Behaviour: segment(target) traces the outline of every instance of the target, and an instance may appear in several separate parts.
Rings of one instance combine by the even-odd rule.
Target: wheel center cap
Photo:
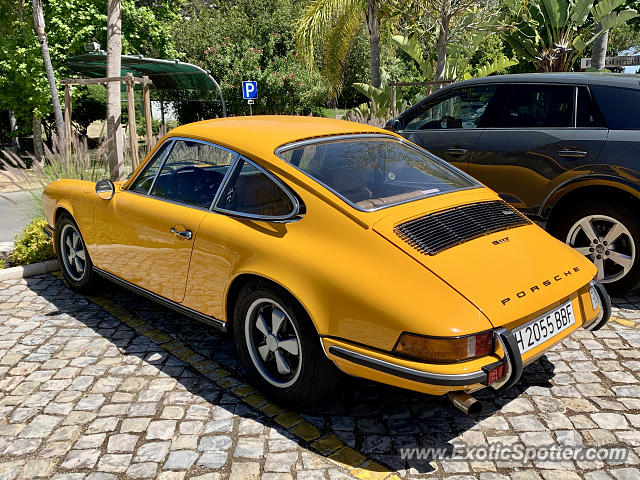
[[[266,344],[271,352],[275,352],[278,348],[278,342],[276,338],[273,334],[271,334],[266,337]]]
[[[605,248],[604,245],[600,244],[597,244],[595,248],[596,252],[600,254],[604,253],[605,252]]]

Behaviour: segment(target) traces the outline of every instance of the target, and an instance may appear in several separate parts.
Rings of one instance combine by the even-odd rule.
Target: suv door
[[[468,171],[473,176],[497,192],[507,201],[527,214],[535,217],[545,198],[558,186],[574,177],[588,175],[606,140],[607,132],[587,87],[568,85],[546,84],[516,84],[509,85],[506,101],[495,127],[486,129],[476,143]]]
[[[99,247],[100,264],[103,269],[124,280],[174,302],[181,302],[184,297],[192,249],[198,227],[209,210],[226,173],[237,154],[204,142],[185,139],[167,140],[127,190],[117,191],[111,200],[97,203],[94,220],[96,233],[101,240]]]
[[[400,133],[406,138],[459,168],[466,171],[472,151],[483,129],[491,125],[491,117],[496,112],[501,96],[498,91],[503,87],[497,84],[466,87],[449,90],[433,97],[422,104],[408,111],[403,117],[404,127]]]

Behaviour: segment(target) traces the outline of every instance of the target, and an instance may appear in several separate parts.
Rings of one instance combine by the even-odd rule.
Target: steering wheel
[[[170,192],[175,184],[175,176],[180,173],[191,172],[195,173],[194,190],[203,190],[206,186],[202,176],[198,175],[200,168],[192,165],[187,166],[181,167],[171,172],[167,181],[169,188]]]
[[[444,115],[446,116],[441,117],[439,121],[441,128],[446,128],[444,129],[453,128],[460,128],[461,124],[460,120],[459,120],[454,117],[449,115]],[[447,125],[445,126],[442,125]]]

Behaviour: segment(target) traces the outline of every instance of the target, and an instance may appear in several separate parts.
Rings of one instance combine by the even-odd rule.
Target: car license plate
[[[568,302],[519,327],[515,328],[513,332],[519,347],[520,353],[523,354],[548,340],[576,323],[571,301]]]

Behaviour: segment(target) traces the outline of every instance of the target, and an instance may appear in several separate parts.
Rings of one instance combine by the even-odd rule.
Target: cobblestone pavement
[[[491,391],[477,396],[483,400],[484,414],[472,420],[456,410],[445,400],[355,379],[345,380],[330,402],[307,412],[286,411],[269,402],[243,380],[244,374],[238,367],[232,342],[204,325],[178,315],[110,284],[104,284],[104,297],[85,297],[69,290],[53,275],[0,283],[0,480],[39,477],[74,480],[104,480],[120,478],[201,479],[301,479],[467,477],[484,479],[533,478],[556,479],[587,478],[591,480],[640,478],[640,328],[640,297],[632,296],[616,301],[615,319],[599,333],[581,330],[526,369],[520,384],[497,397]],[[404,447],[449,447],[456,442],[477,445],[518,443],[527,446],[623,446],[629,450],[627,461],[535,461],[528,465],[498,461],[402,460],[398,451]]]

